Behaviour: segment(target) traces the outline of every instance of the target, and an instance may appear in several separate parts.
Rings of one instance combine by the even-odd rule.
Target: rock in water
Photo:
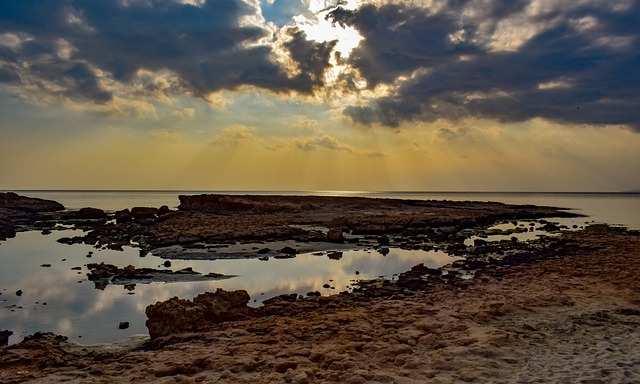
[[[199,295],[191,301],[175,297],[165,301],[150,305],[146,308],[145,312],[148,318],[146,324],[151,339],[176,333],[192,332],[206,329],[214,324],[247,318],[252,316],[254,312],[253,308],[247,307],[250,297],[246,290],[226,291],[219,288],[215,293],[209,292]]]
[[[4,330],[0,331],[0,346],[4,345],[8,345],[8,343],[9,337],[14,333],[11,331],[7,330]]]
[[[80,219],[87,219],[91,220],[106,219],[107,217],[106,213],[101,209],[96,208],[84,207],[86,208],[81,208],[77,213],[77,217]]]

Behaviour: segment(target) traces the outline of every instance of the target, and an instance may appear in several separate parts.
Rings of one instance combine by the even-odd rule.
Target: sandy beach
[[[521,265],[488,269],[463,286],[437,285],[432,292],[415,292],[387,297],[367,297],[355,294],[313,298],[287,303],[276,303],[273,314],[247,320],[221,323],[203,332],[175,334],[157,338],[145,345],[116,346],[84,348],[48,335],[3,348],[0,359],[0,381],[5,383],[30,382],[66,382],[259,383],[268,382],[307,383],[452,383],[461,382],[530,383],[632,383],[640,381],[640,239],[637,234],[603,226],[593,226],[566,236],[568,243],[553,255]]]

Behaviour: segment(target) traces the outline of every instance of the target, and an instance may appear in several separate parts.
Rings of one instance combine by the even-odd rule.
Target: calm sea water
[[[386,257],[373,250],[365,249],[345,252],[339,261],[306,253],[293,259],[261,261],[255,259],[199,261],[187,260],[172,260],[174,270],[189,267],[204,274],[212,272],[238,276],[227,280],[192,283],[164,283],[138,284],[133,291],[117,285],[109,285],[103,290],[96,289],[86,278],[86,264],[90,262],[105,262],[123,267],[130,264],[139,267],[159,268],[164,260],[152,255],[140,258],[136,249],[126,247],[124,251],[97,250],[87,245],[65,245],[55,242],[58,238],[75,234],[67,230],[54,232],[46,236],[36,232],[19,233],[16,238],[0,243],[0,329],[12,329],[11,343],[19,342],[25,336],[38,331],[49,331],[69,336],[70,340],[84,344],[109,343],[121,341],[135,335],[147,335],[144,311],[147,305],[176,296],[189,299],[200,293],[218,288],[248,290],[254,305],[258,305],[265,299],[283,293],[317,291],[328,294],[346,290],[353,280],[395,275],[421,262],[432,267],[438,267],[452,262],[456,259],[441,252],[412,251],[393,249]],[[589,217],[576,219],[565,223],[604,222],[640,230],[640,194],[565,194],[489,193],[383,193],[361,192],[308,192],[268,192],[268,194],[340,195],[428,200],[483,201],[497,201],[516,204],[531,204],[564,207]],[[15,191],[23,195],[56,200],[69,209],[88,207],[116,210],[138,206],[168,206],[174,208],[179,204],[177,195],[205,193],[169,191],[153,192],[128,191],[106,192],[84,191]],[[127,320],[131,328],[119,331],[118,323]],[[222,193],[246,194],[250,192],[235,191]],[[90,250],[94,255],[87,259]],[[72,267],[82,267],[79,272]],[[19,289],[23,295],[15,295]]]

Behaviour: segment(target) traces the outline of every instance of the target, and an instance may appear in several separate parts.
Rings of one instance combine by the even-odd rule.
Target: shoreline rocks
[[[165,301],[150,305],[144,310],[148,318],[146,323],[151,339],[178,333],[195,332],[210,328],[213,325],[224,322],[245,319],[253,316],[255,310],[247,305],[250,299],[249,295],[245,290],[227,291],[219,288],[216,292],[207,292],[199,295],[192,300],[179,299],[175,297]]]

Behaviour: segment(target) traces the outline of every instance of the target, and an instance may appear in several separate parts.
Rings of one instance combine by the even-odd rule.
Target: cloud
[[[235,147],[246,143],[255,140],[254,131],[256,131],[252,128],[240,125],[236,125],[229,127],[222,130],[209,142],[215,146],[226,147]]]
[[[178,132],[173,131],[165,129],[160,129],[158,130],[154,130],[149,133],[152,138],[164,141],[179,141],[183,139],[182,135]]]
[[[296,92],[310,94],[323,85],[323,74],[327,67],[332,44],[307,41],[304,33],[294,28],[288,29],[281,35],[289,40],[284,45],[285,52],[276,52],[274,29],[265,23],[257,2],[234,0],[181,1],[175,0],[122,1],[102,0],[69,0],[65,2],[6,0],[0,15],[0,82],[28,98],[42,97],[82,103],[108,104],[116,97],[134,99],[141,96],[161,99],[175,95],[188,95],[208,99],[212,93],[227,89],[232,90],[247,86],[266,89],[278,93]],[[287,54],[299,70],[294,75],[274,57]],[[154,83],[160,76],[169,82]]]
[[[541,0],[493,1],[462,0],[448,2],[436,11],[424,7],[424,2],[400,2],[364,5],[356,10],[337,9],[327,16],[335,23],[355,28],[364,38],[346,61],[366,83],[366,90],[374,93],[381,84],[391,88],[391,92],[345,108],[344,113],[354,121],[365,125],[378,124],[394,127],[405,121],[421,121],[432,122],[442,118],[455,121],[465,118],[483,118],[506,122],[517,122],[540,118],[565,124],[625,125],[640,131],[640,95],[636,86],[640,81],[640,1],[627,1],[619,3],[596,0],[550,2]]]
[[[304,116],[296,116],[292,123],[292,127],[298,130],[307,132],[311,132],[315,131],[315,130],[318,125],[318,121]]]
[[[174,110],[170,113],[173,118],[179,119],[192,118],[195,114],[195,108],[181,108],[183,109],[178,109]]]
[[[315,137],[295,140],[295,144],[298,149],[305,151],[312,151],[316,150],[323,149],[338,151],[344,151],[349,153],[353,153],[353,150],[348,146],[340,142],[336,139],[330,136],[326,135],[321,137]]]

